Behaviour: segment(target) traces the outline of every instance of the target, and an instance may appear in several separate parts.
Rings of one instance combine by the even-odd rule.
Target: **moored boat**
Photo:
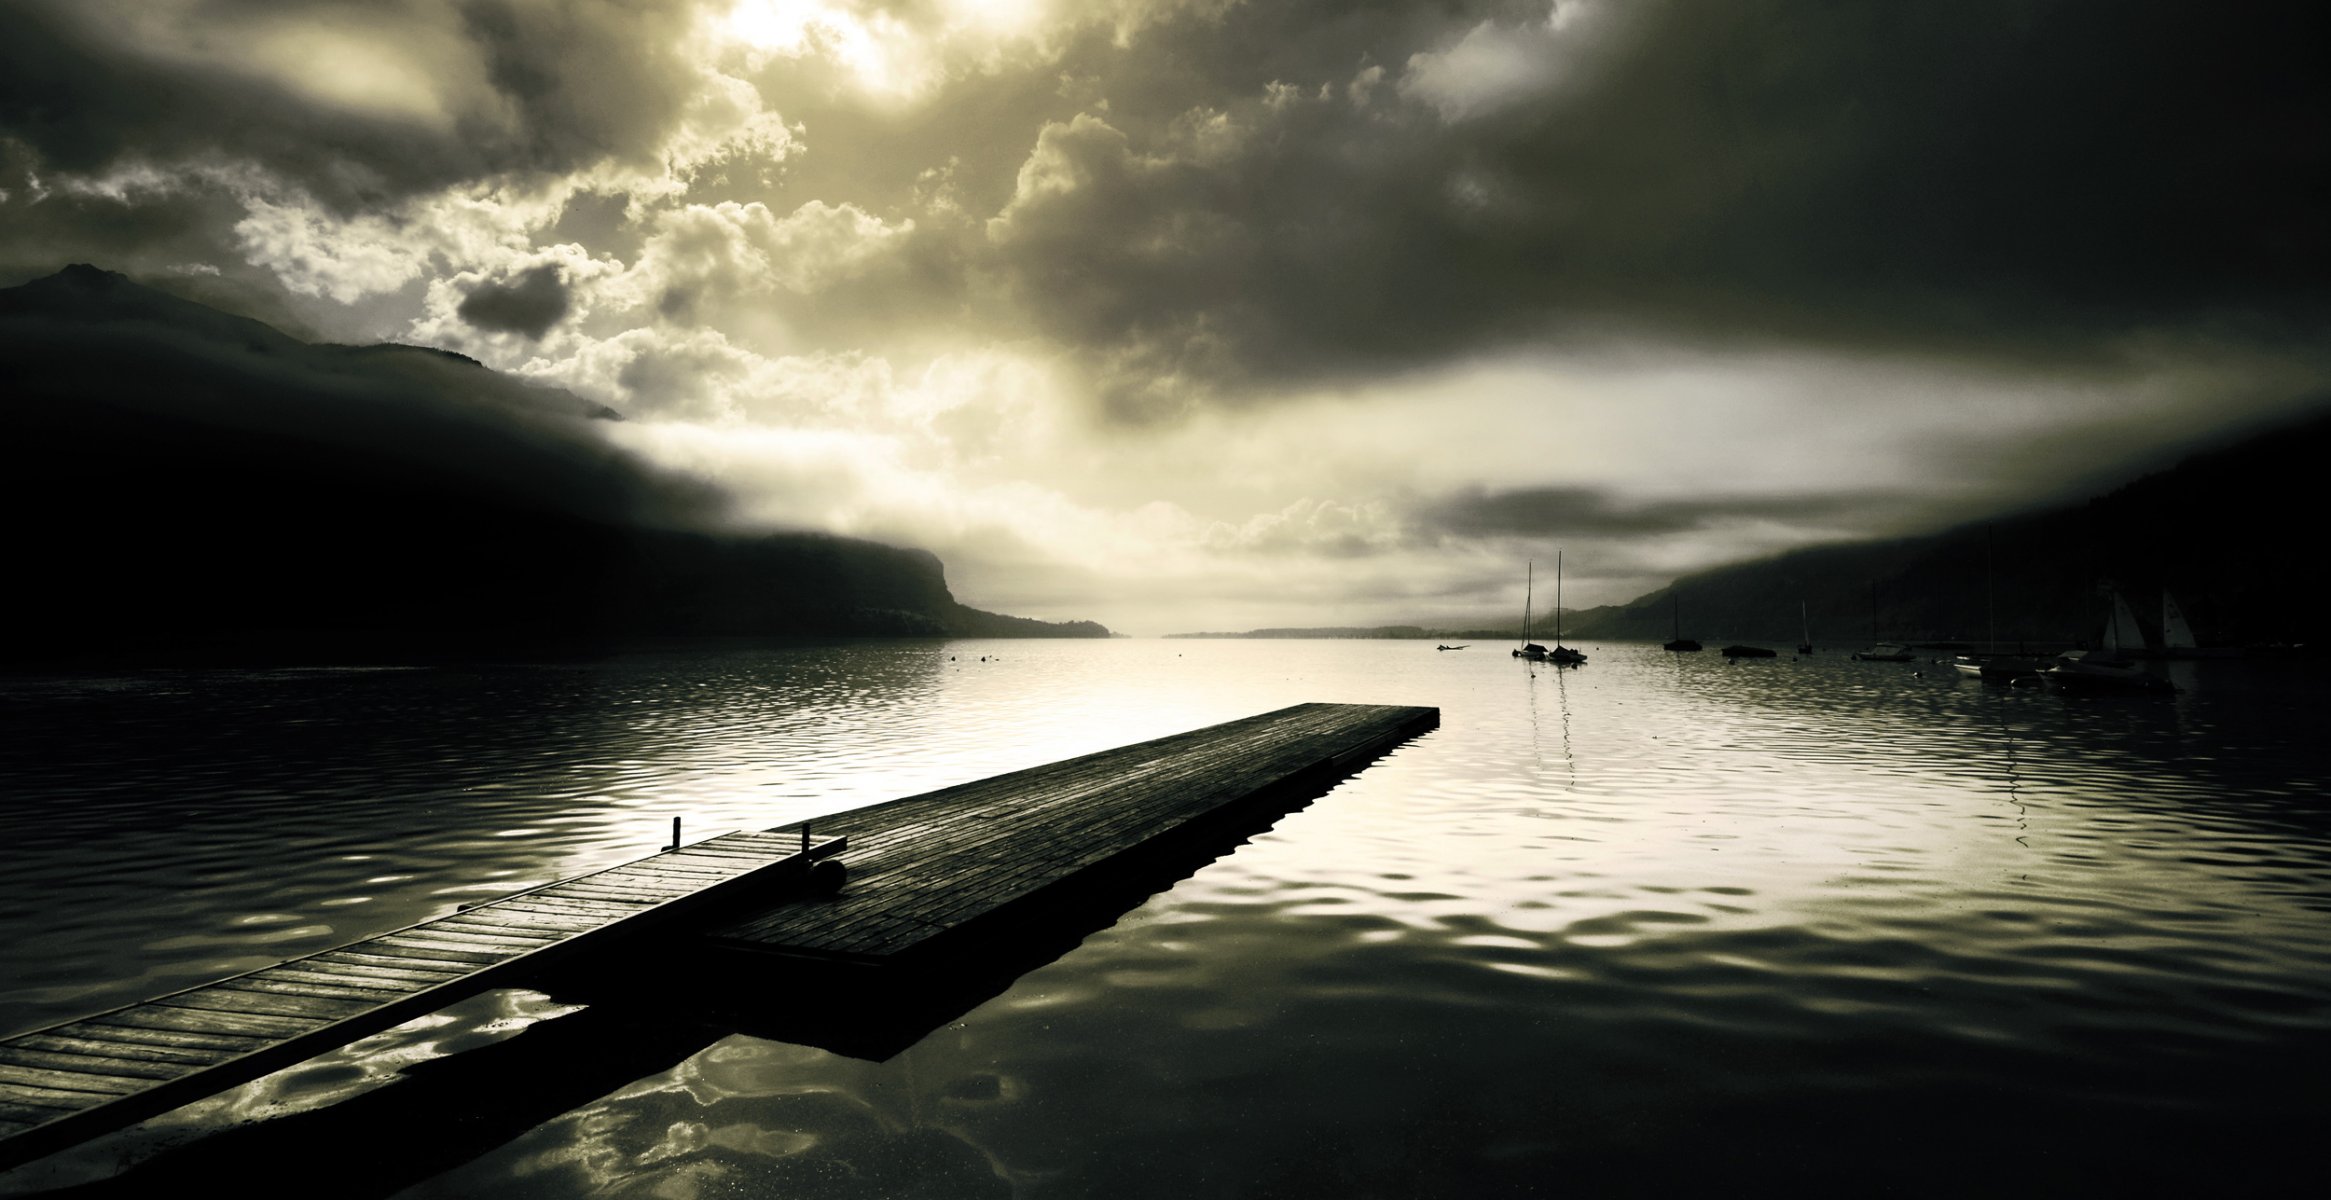
[[[2042,677],[2054,688],[2071,692],[2174,693],[2175,685],[2165,678],[2146,671],[2142,665],[2108,651],[2076,650],[2063,653],[2041,671]]]
[[[2045,660],[2028,655],[1996,653],[1965,653],[1953,657],[1952,666],[1959,674],[1980,678],[1988,682],[2012,682],[2020,678],[2038,676],[2047,665]]]
[[[2171,693],[2177,689],[2167,678],[2147,672],[2142,665],[2126,657],[2125,648],[2143,649],[2142,635],[2129,604],[2117,590],[2110,592],[2110,611],[2103,633],[2102,648],[2074,650],[2063,653],[2042,671],[2043,678],[2055,689],[2072,692]]]
[[[1680,630],[1680,599],[1671,593],[1671,611],[1673,618],[1673,639],[1663,644],[1663,649],[1674,652],[1697,652],[1704,649],[1699,641],[1682,637]]]
[[[1532,661],[1547,661],[1549,656],[1547,648],[1531,640],[1534,574],[1534,562],[1526,565],[1525,602],[1522,625],[1523,644],[1512,652],[1512,656]]]
[[[1721,654],[1728,659],[1747,658],[1774,658],[1777,652],[1768,648],[1736,644],[1722,648]]]
[[[1867,649],[1853,653],[1850,657],[1857,661],[1910,662],[1914,657],[1909,646],[1898,643],[1878,641],[1878,628],[1877,586],[1874,581],[1871,586],[1871,623],[1873,644]]]
[[[1995,683],[2013,683],[2020,679],[2037,677],[2045,664],[2037,658],[2021,654],[2002,654],[1998,649],[1996,605],[1992,592],[1992,564],[1987,530],[1985,571],[1986,618],[1988,636],[1987,651],[1980,653],[1970,651],[1956,655],[1950,663],[1959,674]]]
[[[1557,558],[1557,602],[1555,608],[1555,646],[1546,654],[1547,660],[1558,665],[1573,666],[1581,665],[1587,661],[1584,652],[1562,645],[1561,626],[1563,608],[1561,599],[1562,577],[1562,556],[1558,549]]]

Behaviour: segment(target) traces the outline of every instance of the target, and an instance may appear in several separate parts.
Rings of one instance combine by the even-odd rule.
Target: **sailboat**
[[[1810,655],[1814,653],[1815,649],[1810,640],[1809,625],[1809,614],[1806,601],[1801,600],[1800,604],[1801,626],[1801,635],[1803,639],[1797,648],[1797,652],[1802,655]]]
[[[1671,606],[1674,623],[1673,632],[1675,637],[1663,645],[1664,650],[1679,652],[1697,652],[1703,649],[1702,644],[1696,640],[1683,638],[1680,633],[1680,598],[1671,592]]]
[[[1852,653],[1851,658],[1858,661],[1908,662],[1914,657],[1907,646],[1897,643],[1878,641],[1877,585],[1874,581],[1871,586],[1872,646],[1868,649]]]
[[[1987,681],[2012,683],[2017,680],[2038,674],[2042,668],[2041,661],[2024,655],[2004,655],[1998,652],[1995,599],[1992,592],[1992,564],[1988,530],[1986,540],[1986,601],[1988,648],[1983,654],[1966,653],[1955,656],[1952,665],[1958,673]]]
[[[1558,550],[1557,561],[1557,603],[1555,609],[1555,645],[1552,650],[1547,652],[1547,660],[1560,665],[1574,666],[1583,664],[1587,658],[1583,652],[1561,645],[1561,624],[1563,608],[1561,598],[1562,560]]]
[[[1546,661],[1550,655],[1545,647],[1531,640],[1533,599],[1532,593],[1534,562],[1526,566],[1525,603],[1522,622],[1523,645],[1511,652],[1514,657],[1537,661]]]
[[[2223,646],[2213,647],[2201,647],[2181,608],[2169,593],[2164,592],[2162,599],[2162,618],[2163,644],[2157,656],[2172,659],[2212,659],[2240,657],[2240,648]]]
[[[2174,692],[2176,687],[2165,678],[2148,672],[2127,657],[2127,651],[2142,651],[2144,643],[2133,611],[2118,589],[2110,589],[2110,610],[2099,649],[2066,651],[2041,673],[2052,686],[2065,691]]]
[[[2171,595],[2165,591],[2162,596],[2163,614],[2162,618],[2163,648],[2171,657],[2193,657],[2199,648],[2189,623]]]
[[[2164,591],[2161,600],[2161,642],[2157,648],[2123,647],[2125,657],[2181,660],[2239,657],[2240,650],[2230,647],[2201,647],[2182,608],[2170,593]]]

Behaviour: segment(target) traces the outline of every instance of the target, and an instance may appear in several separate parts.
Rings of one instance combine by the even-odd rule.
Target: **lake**
[[[1931,664],[1852,663],[1841,653],[1747,663],[1608,643],[1577,671],[1523,664],[1498,645],[1445,653],[1417,641],[852,642],[669,650],[574,664],[146,673],[0,679],[9,869],[0,875],[0,1032],[18,1032],[408,924],[498,894],[654,852],[681,817],[687,840],[766,827],[1311,700],[1439,705],[1443,723],[885,1062],[716,1029],[663,1062],[622,1036],[591,1043],[607,1077],[462,1161],[418,1166],[359,1136],[332,1152],[361,1166],[293,1193],[447,1196],[1418,1197],[1637,1193],[1782,1186],[1910,1195],[2177,1185],[2246,1192],[2309,1168],[2331,1068],[2331,832],[2320,678],[2303,662],[2169,663],[2175,697],[2084,697],[1983,685]],[[204,1133],[298,1119],[579,1015],[553,996],[501,990],[0,1178],[0,1194],[166,1187]],[[463,1096],[480,1111],[521,1104],[549,1086],[530,1069],[472,1078]],[[250,1192],[282,1194],[264,1162],[242,1163]]]

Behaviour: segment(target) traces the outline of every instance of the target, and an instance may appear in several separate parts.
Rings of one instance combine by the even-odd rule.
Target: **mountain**
[[[848,635],[1108,636],[1093,622],[1054,624],[985,613],[956,603],[933,554],[822,534],[736,532],[725,495],[702,481],[662,471],[617,447],[604,433],[621,414],[563,391],[529,385],[459,355],[414,346],[322,346],[84,265],[0,293],[0,508],[11,520],[4,552],[16,620],[0,661],[61,663],[201,654],[231,657],[358,653],[451,655],[600,646],[635,637]]]
[[[2182,461],[2090,500],[2018,513],[1917,538],[1816,547],[1696,574],[1625,604],[1572,612],[1565,619],[1575,638],[1666,639],[1675,597],[1687,637],[1797,644],[1800,602],[1808,605],[1813,642],[1825,649],[1851,649],[1880,637],[1890,640],[1985,642],[1992,610],[2002,643],[2069,644],[2097,639],[2104,619],[2102,585],[2118,587],[2145,621],[2158,621],[2162,591],[2175,595],[2205,646],[2319,641],[2311,608],[2324,580],[2319,472],[2331,463],[2331,415],[2320,415]]]
[[[1242,632],[1209,632],[1168,634],[1168,638],[1193,639],[1334,639],[1389,640],[1422,638],[1430,636],[1423,627],[1412,625],[1371,627],[1324,627],[1268,628]]]

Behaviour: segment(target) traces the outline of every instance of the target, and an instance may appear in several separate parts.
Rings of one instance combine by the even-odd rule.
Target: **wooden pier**
[[[799,838],[754,831],[732,834],[483,904],[371,939],[0,1041],[0,1170],[16,1165],[260,1076],[495,987],[511,985],[565,957],[725,901],[801,883],[813,863],[847,847],[835,838],[805,848]]]
[[[361,942],[0,1041],[0,1169],[14,1166],[257,1077],[497,986],[527,986],[599,960],[620,961],[644,926],[694,928],[701,937],[654,939],[667,959],[674,951],[773,963],[813,961],[857,967],[931,966],[1004,938],[1097,880],[1131,871],[1145,856],[1213,838],[1291,807],[1439,722],[1436,708],[1310,704],[816,819],[817,839],[800,827],[729,835],[501,899]],[[849,884],[838,896],[807,895],[812,866],[847,848]]]
[[[1123,859],[1237,819],[1276,795],[1323,787],[1438,723],[1437,708],[1335,704],[1304,704],[1211,727],[816,819],[816,830],[850,840],[850,886],[839,895],[773,909],[710,931],[706,939],[721,950],[874,966],[922,963],[960,951],[1092,874],[1108,872]]]

